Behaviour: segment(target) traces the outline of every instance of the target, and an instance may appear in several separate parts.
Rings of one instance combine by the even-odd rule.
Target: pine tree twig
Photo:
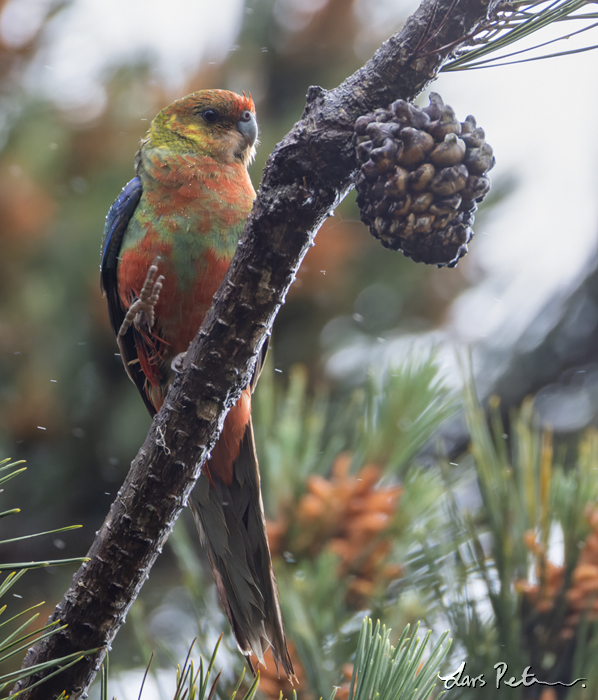
[[[437,50],[470,33],[495,6],[494,0],[425,0],[400,32],[385,42],[370,61],[333,91],[310,87],[303,116],[277,146],[267,162],[257,199],[230,269],[198,334],[187,352],[183,370],[177,377],[163,407],[154,422],[111,509],[88,554],[90,561],[82,565],[51,619],[67,625],[66,629],[29,649],[24,668],[84,648],[102,647],[102,651],[90,656],[44,684],[21,694],[23,700],[50,700],[65,690],[72,700],[83,695],[99,669],[104,656],[187,500],[200,472],[200,467],[218,438],[226,413],[249,382],[256,358],[299,267],[321,224],[351,188],[356,165],[353,141],[353,123],[358,116],[399,98],[412,99],[435,77],[450,50]],[[25,688],[27,682],[18,685],[13,692]]]

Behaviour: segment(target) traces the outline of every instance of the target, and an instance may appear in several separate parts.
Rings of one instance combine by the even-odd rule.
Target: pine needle
[[[34,640],[39,641],[47,638],[64,629],[66,625],[60,626],[58,621],[48,624],[41,628],[25,634],[24,630],[36,620],[40,613],[36,613],[28,618],[0,641],[0,665],[28,648]],[[48,675],[10,697],[18,697],[21,693],[32,689],[81,660],[85,655],[94,654],[98,649],[77,652],[64,657],[8,673],[0,673],[0,692],[18,681],[44,671],[51,671]],[[0,564],[0,571],[10,571],[0,583],[0,597],[6,594],[21,578],[30,569],[68,563],[79,563],[90,560],[84,557],[40,562],[10,563]],[[6,458],[0,462],[0,483],[4,483],[13,477],[24,472],[26,468],[14,469],[23,462],[11,462]],[[4,540],[0,544],[21,541],[33,537],[71,530],[80,526],[69,526],[45,532]],[[1,628],[23,617],[44,603],[38,603],[0,623]],[[0,517],[19,513],[21,509],[13,509],[0,513]],[[6,605],[0,608],[0,614],[4,613]]]
[[[448,632],[444,633],[433,647],[427,660],[422,661],[431,633],[427,633],[422,641],[416,637],[419,625],[416,625],[414,636],[408,637],[409,624],[405,629],[396,647],[392,646],[389,641],[390,631],[378,621],[372,632],[372,620],[366,617],[363,621],[358,642],[356,657],[348,696],[349,700],[407,700],[426,700],[434,687],[439,667],[449,650],[452,640],[447,640]]]
[[[28,539],[45,535],[54,534],[60,533],[76,529],[80,529],[83,525],[74,525],[70,526],[67,526],[53,530],[30,534],[22,536],[4,540],[0,540],[0,545],[22,541]]]
[[[565,32],[560,36],[524,49],[498,56],[495,53],[556,23],[588,21],[598,19],[598,13],[578,13],[585,5],[596,4],[590,0],[555,0],[551,2],[536,0],[531,2],[502,2],[493,16],[479,27],[468,39],[473,47],[463,49],[458,57],[447,63],[441,70],[446,71],[467,70],[501,66],[584,52],[598,48],[597,44],[590,45],[565,51],[557,52],[511,61],[505,60],[522,54],[540,49],[559,41],[566,40],[598,27],[598,22],[594,22],[582,28]]]

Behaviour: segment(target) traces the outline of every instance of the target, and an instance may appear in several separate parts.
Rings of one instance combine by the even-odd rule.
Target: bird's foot
[[[118,333],[119,337],[123,337],[133,324],[139,327],[145,325],[150,331],[153,326],[155,321],[155,307],[158,302],[163,285],[164,279],[164,275],[158,275],[158,265],[160,261],[160,257],[156,257],[149,268],[143,285],[138,298],[130,307],[127,312]]]
[[[177,374],[183,373],[184,368],[184,363],[186,356],[187,352],[182,352],[175,356],[171,363],[171,369]]]

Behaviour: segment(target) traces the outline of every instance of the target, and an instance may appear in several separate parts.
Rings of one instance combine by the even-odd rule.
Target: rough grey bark
[[[299,267],[322,222],[351,188],[356,165],[352,131],[356,117],[399,98],[412,99],[433,79],[448,55],[486,16],[495,3],[491,0],[425,0],[399,33],[390,38],[363,67],[333,91],[310,87],[303,116],[275,149],[267,163],[257,199],[229,271],[171,389],[109,513],[88,554],[90,561],[81,567],[52,617],[69,627],[29,649],[24,667],[84,649],[102,648],[41,686],[22,693],[23,700],[50,700],[65,690],[70,698],[80,698],[93,679],[105,654],[139,591],[192,490],[202,464],[219,435],[225,415],[249,381],[256,358]]]

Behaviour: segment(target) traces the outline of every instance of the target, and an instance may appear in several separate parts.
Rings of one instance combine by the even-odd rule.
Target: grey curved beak
[[[237,128],[246,140],[250,146],[253,146],[257,140],[258,134],[258,125],[254,114],[246,109],[237,123]]]

